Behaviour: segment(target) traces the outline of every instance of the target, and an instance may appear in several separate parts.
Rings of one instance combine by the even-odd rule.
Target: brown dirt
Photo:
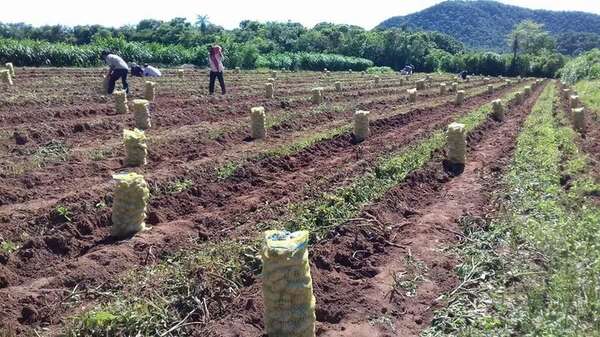
[[[511,109],[504,123],[489,121],[469,136],[468,162],[462,174],[454,176],[445,170],[442,164],[443,154],[439,152],[426,167],[410,175],[406,181],[386,194],[383,199],[365,209],[357,222],[348,223],[331,233],[329,238],[311,248],[311,269],[317,302],[317,336],[351,336],[355,337],[390,336],[419,336],[420,332],[430,324],[434,310],[442,304],[438,302],[439,296],[454,289],[460,282],[454,271],[459,261],[456,257],[443,252],[444,248],[463,239],[458,221],[463,217],[484,218],[493,215],[495,210],[490,208],[491,195],[498,188],[499,178],[511,159],[519,129],[540,93],[539,89],[522,105]],[[195,336],[253,337],[262,335],[262,300],[260,296],[260,279],[245,291],[231,307],[245,309],[237,311],[203,329],[197,330]],[[398,294],[392,295],[392,274],[408,270],[405,260],[408,255],[425,264],[427,269],[414,297]]]
[[[82,288],[100,285],[113,279],[130,267],[154,263],[162,254],[187,247],[192,239],[219,239],[225,236],[253,234],[255,222],[266,218],[275,219],[281,214],[268,212],[269,208],[278,211],[289,202],[302,200],[306,195],[306,187],[318,180],[331,189],[346,184],[350,177],[363,173],[379,155],[400,149],[416,138],[427,136],[432,130],[443,126],[460,114],[489,101],[507,91],[508,89],[491,96],[484,95],[470,99],[460,109],[451,105],[422,109],[382,119],[372,124],[373,137],[358,146],[354,145],[350,136],[346,135],[320,143],[292,156],[254,161],[243,167],[230,179],[223,181],[206,180],[206,172],[186,172],[186,177],[192,178],[196,184],[191,190],[182,193],[158,195],[152,200],[148,223],[154,227],[130,240],[116,242],[108,238],[110,219],[110,208],[99,209],[94,205],[103,200],[110,206],[111,199],[95,192],[77,191],[76,184],[72,188],[78,193],[55,200],[40,200],[39,211],[16,220],[12,216],[4,215],[0,217],[1,233],[28,233],[29,237],[18,251],[8,257],[0,256],[0,302],[5,304],[0,315],[0,322],[8,322],[22,332],[31,326],[60,324],[68,309],[60,304],[74,287]],[[56,202],[68,206],[72,213],[72,222],[48,209]],[[99,170],[119,168],[118,161],[111,160],[90,172],[90,177]],[[50,179],[48,185],[52,184],[52,174],[35,179]],[[69,169],[76,175],[79,169],[76,165]],[[24,185],[37,183],[24,178]],[[1,191],[10,191],[10,186],[2,186]],[[152,178],[148,182],[153,185],[157,182]],[[165,162],[171,159],[165,152]],[[384,103],[381,108],[392,108]],[[54,180],[57,185],[64,181]]]

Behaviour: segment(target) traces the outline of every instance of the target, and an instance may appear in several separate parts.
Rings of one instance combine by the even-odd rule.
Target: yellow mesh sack
[[[369,130],[369,111],[356,111],[353,117],[354,124],[353,127],[353,131],[354,137],[357,142],[361,142],[365,140],[369,135],[370,131]]]
[[[123,139],[125,147],[125,164],[128,166],[141,166],[147,164],[147,150],[146,137],[144,131],[138,129],[130,130],[125,129],[123,132]]]
[[[318,88],[314,88],[311,90],[312,94],[312,103],[315,104],[321,104],[323,101],[323,97],[322,93],[323,89],[322,87],[316,87]]]
[[[264,107],[255,107],[251,109],[251,135],[252,139],[261,139],[265,138],[266,134],[265,125],[265,120],[266,116]]]
[[[133,100],[134,110],[134,116],[136,128],[143,130],[147,129],[151,127],[150,115],[149,110],[149,104],[148,100],[138,99]]]
[[[15,72],[13,63],[9,62],[8,61],[5,65],[5,66],[9,72],[12,77],[14,78],[15,76]]]
[[[149,196],[149,188],[143,176],[136,173],[115,174],[113,177],[117,182],[113,198],[112,217],[112,225],[111,232],[114,237],[124,237],[139,232],[145,228],[146,209]]]
[[[119,90],[121,91],[115,91],[114,93],[115,107],[116,112],[120,114],[124,114],[129,112],[128,106],[127,103],[127,93],[123,90]]]
[[[265,84],[265,97],[268,99],[273,99],[274,97],[274,86],[273,82],[269,82]]]
[[[265,306],[265,323],[266,331],[269,337],[315,337],[315,297],[314,297],[308,257],[308,231],[301,231],[292,233],[285,231],[273,231],[265,231],[262,254],[263,266],[262,274],[263,280],[263,291]]]
[[[10,74],[9,70],[0,70],[0,80],[1,82],[10,86],[14,85],[13,84],[12,78]]]
[[[447,158],[450,163],[455,164],[465,164],[466,160],[466,133],[464,124],[457,123],[453,123],[448,126],[447,133]]]
[[[145,85],[144,96],[146,100],[150,101],[154,101],[155,97],[156,89],[155,90],[156,84],[155,82],[147,81],[146,80]]]
[[[409,102],[411,103],[415,103],[417,100],[417,89],[415,88],[411,89],[407,89],[407,93],[409,98]]]

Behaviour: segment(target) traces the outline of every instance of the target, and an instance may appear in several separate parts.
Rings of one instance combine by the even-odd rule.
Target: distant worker
[[[139,77],[143,77],[144,75],[143,69],[136,63],[131,63],[130,66],[130,71],[132,76]]]
[[[210,69],[209,84],[209,94],[213,96],[215,89],[215,79],[218,79],[220,84],[222,95],[226,94],[225,84],[223,75],[224,71],[224,67],[222,62],[223,58],[223,53],[221,47],[217,45],[213,45],[210,49],[209,56],[209,65]]]
[[[413,71],[413,69],[410,65],[406,65],[401,71],[401,74],[404,75],[412,75]]]
[[[109,80],[108,87],[108,94],[112,94],[114,90],[116,81],[120,78],[122,81],[123,89],[129,94],[129,89],[127,81],[127,77],[129,70],[128,64],[120,57],[107,51],[103,51],[101,54],[102,59],[104,60],[109,67],[107,74]]]
[[[145,65],[144,63],[143,74],[144,76],[149,77],[159,77],[162,75],[159,69],[156,68],[146,63]]]
[[[466,80],[467,78],[467,71],[464,70],[459,73],[459,77],[463,80]]]

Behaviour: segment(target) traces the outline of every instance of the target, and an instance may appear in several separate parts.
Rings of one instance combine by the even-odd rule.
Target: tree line
[[[195,22],[190,22],[183,18],[175,18],[169,21],[151,20],[142,20],[138,24],[116,28],[99,26],[47,26],[35,27],[25,24],[0,24],[0,60],[28,66],[50,65],[55,66],[93,66],[101,64],[95,53],[104,48],[123,54],[128,61],[157,63],[167,65],[190,63],[200,66],[206,66],[206,52],[209,45],[217,42],[225,49],[225,66],[250,69],[258,67],[314,70],[321,66],[334,70],[354,69],[363,70],[373,65],[388,66],[397,70],[411,63],[417,71],[430,72],[436,71],[455,72],[466,70],[471,73],[491,75],[513,75],[553,77],[566,60],[553,47],[523,44],[523,49],[513,55],[467,50],[462,43],[447,35],[436,32],[417,32],[400,29],[368,30],[356,26],[322,23],[310,28],[291,22],[272,22],[242,21],[237,29],[227,30],[210,22],[206,16],[199,16]],[[525,27],[523,35],[540,33]]]

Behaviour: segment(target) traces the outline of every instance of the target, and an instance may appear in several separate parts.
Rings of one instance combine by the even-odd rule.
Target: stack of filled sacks
[[[10,86],[14,85],[13,84],[11,75],[9,70],[0,70],[0,80],[1,82]]]
[[[265,138],[266,134],[265,125],[265,111],[264,107],[252,107],[251,110],[251,135],[252,139],[261,139]]]
[[[144,96],[146,100],[150,101],[154,101],[155,97],[155,87],[156,83],[155,82],[147,81],[145,83],[145,87]]]

